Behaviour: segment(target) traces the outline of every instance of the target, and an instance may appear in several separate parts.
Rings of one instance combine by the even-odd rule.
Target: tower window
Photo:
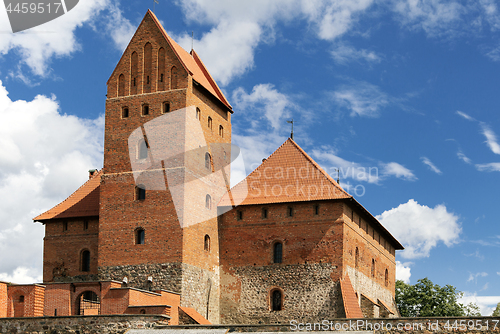
[[[385,269],[385,279],[384,279],[385,281],[385,285],[387,288],[388,284],[388,269]]]
[[[210,251],[210,239],[209,235],[205,235],[204,240],[204,250],[206,251]]]
[[[288,207],[287,210],[287,215],[288,217],[292,217],[294,212],[293,209],[293,207]]]
[[[163,80],[164,77],[164,75],[162,72],[160,75],[160,82],[163,82],[164,78]]]
[[[224,130],[222,125],[220,125],[219,128],[219,136],[222,137],[223,137],[224,133]]]
[[[314,215],[319,215],[319,205],[314,205]]]
[[[135,240],[137,245],[138,244],[145,244],[145,230],[142,228],[138,228],[136,231]]]
[[[148,156],[148,149],[146,141],[143,139],[141,139],[138,144],[138,158],[139,160],[146,159]]]
[[[376,260],[372,259],[371,272],[371,277],[374,278],[375,276],[375,261]]]
[[[355,268],[358,269],[359,265],[359,251],[358,247],[356,247],[355,252]]]
[[[282,309],[282,294],[280,290],[278,289],[276,289],[271,291],[271,311],[281,311]]]
[[[149,79],[149,75],[148,75],[146,80],[146,84],[149,84],[150,83]]]
[[[262,211],[262,217],[263,219],[267,219],[268,217],[268,210],[267,208],[263,208]]]
[[[163,102],[162,107],[162,111],[163,113],[167,113],[170,112],[170,103],[168,102]]]
[[[123,107],[122,110],[122,118],[128,118],[129,116],[129,108],[127,107]]]
[[[142,114],[143,116],[148,115],[149,115],[149,106],[148,104],[144,104],[142,107]]]
[[[282,263],[283,246],[281,242],[276,242],[273,246],[273,263]]]
[[[211,169],[211,155],[207,152],[205,155],[205,168],[210,169]]]
[[[208,193],[206,196],[206,207],[207,209],[211,209],[211,197]]]
[[[146,190],[144,185],[139,185],[137,186],[136,187],[136,200],[145,200],[146,196]]]
[[[89,224],[89,222],[88,221],[84,221],[83,224],[83,228],[84,230],[88,230]]]
[[[212,129],[212,119],[209,115],[208,120],[208,128],[211,129]]]
[[[243,212],[241,210],[237,210],[237,220],[243,220]]]
[[[201,120],[201,112],[199,108],[196,108],[196,118],[199,120]]]
[[[136,86],[136,79],[134,76],[133,81],[133,86]]]
[[[84,272],[89,272],[90,270],[90,252],[87,250],[83,250],[81,254],[81,271]]]
[[[67,231],[68,229],[68,222],[63,222],[63,231]]]

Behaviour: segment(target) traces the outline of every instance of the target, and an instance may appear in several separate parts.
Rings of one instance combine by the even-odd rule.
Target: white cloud
[[[370,0],[341,0],[333,2],[325,0],[276,0],[272,1],[262,0],[249,1],[211,0],[186,0],[178,3],[188,21],[205,23],[213,26],[210,31],[194,41],[195,49],[211,72],[212,76],[223,85],[227,85],[233,78],[241,75],[253,67],[255,50],[261,42],[273,42],[276,34],[275,30],[278,22],[303,21],[309,24],[318,38],[332,41],[347,33],[356,23],[360,15],[366,11],[374,1]],[[188,33],[174,38],[186,49],[191,49],[191,38]],[[365,57],[374,58],[375,54],[366,52]]]
[[[498,162],[493,162],[495,163],[477,164],[475,165],[476,169],[480,171],[485,171],[489,172],[496,171],[500,171],[500,163]]]
[[[355,61],[359,62],[364,61],[370,63],[380,63],[382,58],[373,51],[369,51],[365,49],[357,50],[350,46],[342,44],[332,50],[331,54],[336,63],[343,65],[347,64],[348,62]]]
[[[387,163],[381,163],[382,170],[381,174],[384,176],[394,176],[398,178],[404,179],[409,181],[413,181],[417,180],[417,178],[413,173],[413,172],[400,164],[395,162],[391,162]]]
[[[37,96],[31,101],[11,101],[7,91],[0,81],[0,116],[3,120],[0,124],[0,196],[1,200],[0,205],[0,253],[10,255],[0,257],[0,266],[4,279],[26,282],[40,277],[42,261],[42,245],[44,230],[41,224],[32,222],[32,218],[50,208],[64,199],[88,179],[88,169],[102,167],[103,117],[93,120],[88,120],[60,113],[58,104],[55,97]]]
[[[406,203],[402,204],[395,208],[388,210],[377,216],[377,218],[403,245],[406,248],[398,254],[404,258],[411,259],[428,257],[432,248],[436,247],[439,242],[442,242],[449,247],[458,242],[461,231],[457,216],[447,211],[445,205],[441,204],[433,208],[423,205],[418,204],[415,200],[411,199]]]
[[[400,22],[405,26],[413,30],[421,30],[425,31],[427,35],[432,37],[444,35],[448,35],[456,33],[458,29],[464,29],[460,25],[465,25],[462,21],[461,15],[466,11],[466,7],[455,1],[429,0],[393,0],[393,9],[398,15]]]
[[[474,273],[469,273],[469,279],[468,277],[467,282],[469,282],[474,281],[477,285],[477,278],[480,277],[487,277],[488,275],[488,273],[484,272],[480,272],[473,274]]]
[[[438,168],[426,157],[421,157],[421,159],[425,165],[426,165],[434,172],[438,174],[442,174],[442,171]]]
[[[458,158],[465,162],[465,163],[470,164],[472,163],[471,159],[469,159],[460,149],[457,153]]]
[[[481,126],[483,135],[486,137],[486,142],[491,151],[496,154],[500,154],[500,146],[497,141],[496,134],[491,130],[489,126],[484,123],[481,122]]]
[[[73,52],[81,50],[81,46],[76,39],[75,30],[84,24],[93,22],[101,13],[106,17],[102,17],[96,22],[106,22],[104,29],[99,28],[103,33],[111,35],[118,47],[123,50],[124,40],[131,36],[131,27],[129,22],[124,18],[115,2],[103,0],[88,0],[80,2],[69,12],[45,24],[17,33],[3,33],[0,42],[0,55],[15,51],[20,55],[20,64],[27,65],[35,75],[44,76],[49,72],[49,65],[51,58],[56,57],[70,56]],[[11,31],[6,11],[0,11],[0,31]],[[17,76],[22,79],[24,75],[18,71]],[[101,23],[96,25],[101,28]]]
[[[43,276],[42,278],[41,272],[31,268],[22,267],[22,266],[15,269],[12,274],[0,273],[0,281],[16,283],[17,284],[27,284],[35,282],[42,282]]]
[[[491,316],[496,306],[500,301],[500,296],[477,296],[477,293],[464,292],[464,295],[457,301],[465,305],[470,303],[474,303],[478,305],[481,311],[481,315],[486,316]]]
[[[346,108],[350,111],[350,116],[378,117],[380,113],[380,110],[391,103],[391,98],[385,93],[380,90],[377,86],[365,82],[361,82],[355,85],[345,85],[332,93],[332,97],[337,104]]]
[[[407,262],[403,263],[399,261],[396,261],[396,278],[397,280],[401,280],[407,284],[411,283],[410,282],[411,272],[410,264],[411,266],[412,262]]]
[[[475,119],[467,114],[461,111],[456,111],[456,113],[467,120],[471,121],[475,121]]]

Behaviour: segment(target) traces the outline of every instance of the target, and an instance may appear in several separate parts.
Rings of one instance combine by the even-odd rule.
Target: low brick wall
[[[21,318],[6,318],[0,319],[0,333],[3,334],[122,334],[131,329],[136,329],[155,328],[158,326],[168,324],[169,317],[158,315],[99,315],[95,316],[75,316],[53,317]]]

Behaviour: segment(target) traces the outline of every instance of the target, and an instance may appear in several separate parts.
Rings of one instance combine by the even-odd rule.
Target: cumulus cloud
[[[64,199],[88,179],[88,169],[102,166],[103,142],[103,117],[93,120],[83,119],[61,113],[55,97],[37,96],[31,101],[18,100],[13,102],[8,96],[8,92],[0,80],[0,116],[3,120],[0,124],[0,194],[2,200],[0,204],[0,252],[9,256],[0,257],[1,279],[25,282],[40,278],[42,259],[42,244],[44,232],[42,224],[32,222],[32,218],[50,208]]]
[[[404,179],[409,181],[413,181],[417,180],[417,178],[413,173],[413,172],[402,165],[398,163],[394,162],[391,162],[387,163],[381,163],[382,171],[381,169],[381,174],[384,176],[394,176],[398,178]]]
[[[81,47],[76,38],[75,33],[76,29],[88,23],[97,27],[100,32],[111,35],[120,51],[124,48],[125,40],[130,39],[133,29],[129,21],[122,16],[119,7],[114,1],[98,0],[85,0],[80,2],[70,11],[56,19],[39,26],[17,33],[3,33],[0,42],[0,54],[5,54],[16,51],[20,56],[20,62],[17,66],[24,65],[28,66],[35,75],[44,76],[49,72],[49,65],[51,58],[69,56],[74,52],[79,51]],[[0,10],[0,31],[11,31],[6,12]],[[22,79],[24,74],[18,69],[14,74]]]
[[[379,87],[365,82],[361,82],[354,85],[344,85],[332,93],[333,100],[340,106],[345,108],[350,111],[350,116],[378,117],[380,113],[380,110],[388,105],[392,102],[392,98],[388,96],[385,92],[381,91]]]
[[[380,63],[382,59],[379,55],[372,51],[369,51],[365,49],[361,49],[359,50],[344,44],[339,45],[331,51],[331,55],[337,64],[345,65],[346,64],[353,61],[361,62],[362,61],[370,63]]]
[[[449,247],[458,242],[461,229],[457,216],[447,211],[445,205],[441,204],[431,208],[427,206],[418,204],[415,200],[411,199],[406,203],[402,204],[395,208],[386,211],[376,217],[403,245],[406,249],[399,253],[403,258],[412,259],[428,257],[432,248],[437,246],[441,242]]]
[[[307,0],[277,0],[273,1],[259,0],[254,1],[200,0],[186,0],[178,3],[188,21],[212,25],[211,30],[194,41],[195,47],[216,80],[226,86],[233,78],[243,74],[253,67],[255,50],[260,43],[269,43],[274,41],[278,22],[302,21],[309,24],[317,38],[330,41],[336,40],[353,28],[359,18],[372,4],[373,0],[330,1],[324,0],[311,1]],[[185,48],[189,49],[191,45],[191,36],[185,34],[174,38]],[[362,50],[360,55],[375,60],[376,54]]]
[[[397,280],[401,280],[407,284],[409,284],[410,283],[411,271],[410,265],[413,263],[409,262],[405,262],[403,263],[399,261],[396,261],[396,278]]]
[[[481,311],[481,315],[486,316],[491,316],[496,306],[500,301],[500,296],[477,296],[477,293],[464,292],[464,295],[457,301],[465,305],[471,303],[475,303],[479,307]]]
[[[434,172],[438,174],[442,174],[442,171],[438,168],[426,157],[421,157],[422,162],[426,165]]]

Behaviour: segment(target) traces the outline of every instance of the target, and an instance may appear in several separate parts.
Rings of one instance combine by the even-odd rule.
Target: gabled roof
[[[302,201],[334,199],[348,199],[352,197],[311,158],[290,138],[279,147],[269,158],[265,159],[260,166],[248,175],[246,179],[232,188],[229,195],[223,197],[219,206],[231,206],[231,202],[243,205],[295,202]]]
[[[102,171],[97,172],[85,183],[65,200],[49,210],[32,219],[35,221],[42,222],[52,219],[72,218],[83,217],[91,217],[99,215],[100,195],[100,183],[102,172]]]
[[[142,24],[148,15],[149,15],[160,31],[184,68],[193,78],[197,82],[225,105],[232,114],[232,107],[229,103],[220,89],[194,50],[189,53],[173,40],[167,33],[153,12],[149,8],[141,23]],[[116,69],[116,67],[111,76],[112,77]]]
[[[342,297],[346,318],[350,319],[357,318],[364,318],[360,307],[358,303],[358,299],[355,293],[348,275],[346,274],[344,278],[340,280],[340,284]]]

